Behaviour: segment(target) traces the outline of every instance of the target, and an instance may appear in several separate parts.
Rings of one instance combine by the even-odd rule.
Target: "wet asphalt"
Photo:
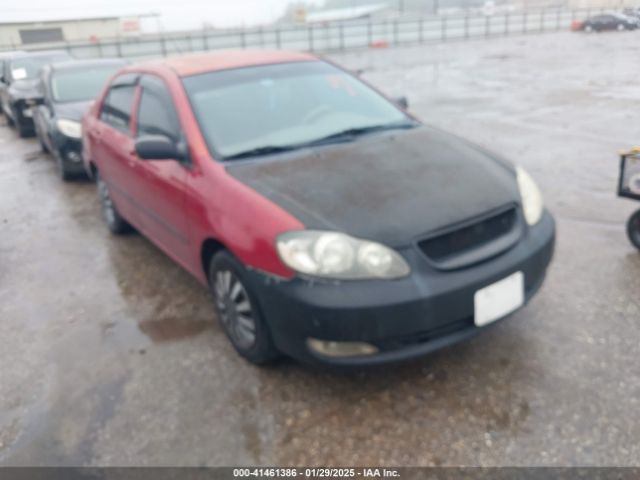
[[[637,358],[640,335],[640,256],[625,239],[625,220],[639,204],[616,198],[617,150],[640,143],[640,63],[636,60],[640,32],[591,35],[563,33],[352,53],[331,57],[353,69],[365,68],[365,78],[391,95],[407,94],[413,111],[427,122],[453,131],[523,165],[538,181],[558,224],[557,252],[544,287],[528,307],[469,341],[409,363],[344,374],[313,369],[285,360],[269,368],[257,368],[238,358],[215,321],[206,290],[140,235],[112,237],[103,226],[93,185],[87,182],[61,183],[52,160],[40,153],[36,140],[20,140],[12,129],[0,127],[0,465],[238,465],[242,464],[311,465],[640,465],[640,365]]]

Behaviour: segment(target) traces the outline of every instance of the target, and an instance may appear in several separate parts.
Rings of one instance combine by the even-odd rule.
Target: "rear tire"
[[[640,251],[640,210],[638,210],[630,217],[627,223],[627,234],[632,244]]]
[[[131,225],[120,215],[113,201],[108,187],[98,172],[95,173],[97,189],[99,195],[102,208],[103,217],[110,231],[115,234],[122,234],[130,232],[132,229]]]
[[[220,251],[212,258],[209,268],[209,283],[216,314],[225,333],[235,349],[242,357],[257,365],[263,365],[271,362],[279,355],[273,343],[269,329],[261,314],[256,297],[251,291],[246,278],[246,268],[228,252]]]

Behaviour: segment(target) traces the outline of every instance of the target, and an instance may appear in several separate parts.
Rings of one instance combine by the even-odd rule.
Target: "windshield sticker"
[[[345,91],[348,95],[352,96],[356,96],[357,94],[353,87],[346,80],[345,75],[337,74],[331,74],[325,76],[326,80],[333,89]]]

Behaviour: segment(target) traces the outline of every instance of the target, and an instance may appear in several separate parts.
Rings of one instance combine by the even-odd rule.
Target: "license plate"
[[[524,276],[522,272],[517,272],[476,292],[474,296],[474,317],[475,325],[479,327],[489,324],[505,316],[519,308],[524,304]]]
[[[32,113],[31,108],[25,108],[27,109],[23,109],[23,116],[26,117],[32,117]]]

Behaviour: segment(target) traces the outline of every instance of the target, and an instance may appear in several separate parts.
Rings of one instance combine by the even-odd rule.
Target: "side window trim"
[[[163,79],[157,75],[149,74],[145,74],[140,78],[139,85],[139,97],[136,110],[136,114],[135,137],[140,136],[140,113],[142,106],[145,93],[154,97],[167,111],[169,115],[169,120],[172,124],[173,132],[165,132],[170,133],[169,137],[174,141],[178,142],[182,140],[184,136],[182,125],[179,116],[173,97],[169,88]]]
[[[140,78],[139,74],[126,73],[115,78],[110,85],[108,90],[100,107],[99,120],[122,133],[130,137],[134,137],[133,127],[136,115],[138,101],[139,91],[138,83]],[[109,99],[113,91],[122,88],[132,88],[133,92],[130,109],[126,128],[110,120],[109,113],[104,111],[110,107]]]

